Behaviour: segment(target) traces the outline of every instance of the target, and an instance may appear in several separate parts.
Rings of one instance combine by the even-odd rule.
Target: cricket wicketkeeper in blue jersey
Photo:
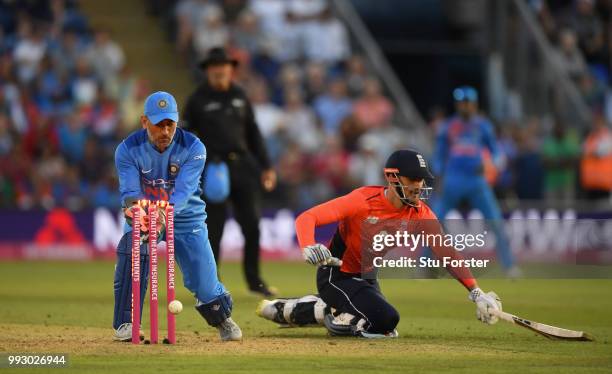
[[[117,246],[117,261],[114,279],[114,289],[115,301],[113,327],[115,331],[115,340],[131,341],[131,208],[140,200],[166,200],[175,207],[175,256],[183,274],[184,284],[196,297],[196,309],[210,325],[219,330],[221,340],[239,340],[243,337],[240,328],[231,318],[232,300],[229,293],[218,279],[216,266],[208,238],[205,204],[201,197],[200,179],[206,160],[206,148],[196,136],[177,127],[179,116],[176,100],[171,94],[164,92],[155,92],[146,99],[143,114],[140,119],[143,128],[129,135],[116,149],[115,160],[123,207],[127,218],[123,236]],[[148,242],[141,245],[141,306],[145,298],[149,268],[148,263]],[[146,237],[148,217],[146,210],[141,210],[143,236]],[[164,212],[160,210],[160,217],[165,217]]]

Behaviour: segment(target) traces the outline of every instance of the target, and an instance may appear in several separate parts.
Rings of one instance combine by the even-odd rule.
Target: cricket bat
[[[570,340],[577,341],[593,341],[594,339],[585,332],[566,329],[545,324],[525,319],[503,311],[492,310],[491,313],[503,320],[516,325],[526,328],[546,337],[550,339]]]

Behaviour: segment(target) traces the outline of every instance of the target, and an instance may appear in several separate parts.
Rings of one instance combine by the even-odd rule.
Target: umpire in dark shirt
[[[188,99],[183,116],[186,128],[196,134],[206,146],[209,163],[219,159],[227,163],[230,176],[230,191],[228,199],[221,203],[215,203],[206,199],[208,217],[207,221],[210,241],[217,265],[220,261],[220,244],[224,226],[227,216],[228,203],[231,202],[235,219],[239,224],[245,239],[243,263],[246,281],[250,290],[265,296],[272,296],[274,292],[261,280],[259,264],[260,240],[259,222],[260,216],[261,186],[268,192],[276,187],[276,174],[271,165],[261,134],[255,121],[253,109],[243,90],[232,81],[234,70],[238,62],[228,56],[223,48],[212,48],[199,66],[205,71],[205,80]]]

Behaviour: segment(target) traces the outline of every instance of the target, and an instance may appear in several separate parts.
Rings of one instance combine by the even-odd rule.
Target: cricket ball
[[[175,314],[175,315],[180,313],[182,311],[183,307],[182,303],[178,300],[172,300],[168,305],[168,309],[170,313]]]

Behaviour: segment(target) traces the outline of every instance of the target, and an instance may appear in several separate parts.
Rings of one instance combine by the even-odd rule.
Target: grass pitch
[[[113,280],[113,262],[76,263],[26,262],[0,263],[0,352],[69,353],[70,361],[68,369],[46,369],[51,371],[135,373],[165,370],[172,373],[211,372],[282,372],[287,373],[380,372],[552,372],[556,373],[595,372],[612,372],[612,280],[482,280],[481,287],[485,290],[495,290],[502,298],[505,309],[526,318],[567,328],[589,331],[595,338],[595,342],[550,341],[529,331],[501,322],[493,326],[483,325],[475,319],[475,305],[467,300],[467,293],[454,280],[385,280],[381,282],[383,291],[400,312],[399,340],[370,340],[351,338],[328,338],[323,328],[281,329],[253,314],[259,298],[247,294],[238,264],[222,264],[222,278],[234,297],[234,318],[243,329],[244,342],[219,343],[216,330],[208,327],[194,309],[194,298],[182,287],[177,288],[177,298],[183,302],[185,309],[177,318],[177,346],[132,344],[112,342]],[[263,268],[267,281],[281,289],[281,296],[299,296],[315,292],[314,268],[302,263],[264,263]],[[164,336],[165,328],[165,278],[160,276],[160,337]],[[148,305],[145,305],[143,329],[148,336]],[[46,371],[42,369],[17,369],[19,373]],[[160,274],[165,274],[165,266],[160,266]]]

